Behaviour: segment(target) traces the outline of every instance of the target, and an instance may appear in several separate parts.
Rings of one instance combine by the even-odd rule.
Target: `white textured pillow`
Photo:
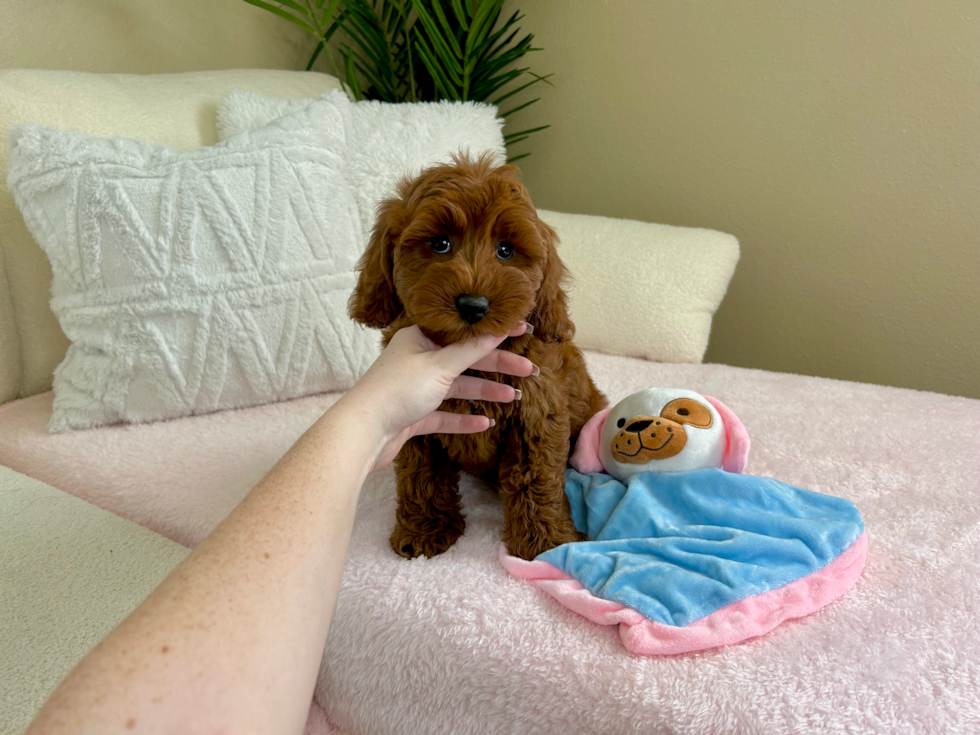
[[[0,403],[51,390],[54,369],[64,359],[69,343],[49,305],[52,270],[46,255],[33,239],[6,185],[9,159],[8,132],[14,126],[32,122],[49,127],[84,132],[103,137],[126,137],[162,145],[171,145],[182,152],[217,143],[214,114],[218,101],[231,90],[242,89],[272,93],[285,97],[313,97],[340,86],[338,79],[325,74],[264,69],[232,69],[174,74],[104,74],[36,69],[0,69],[0,284]],[[177,13],[174,3],[160,3],[131,10],[128,2],[117,31],[128,32],[131,12],[138,16],[158,12]],[[71,4],[95,23],[105,22],[105,11],[84,2]],[[61,58],[79,62],[79,46],[75,45]],[[103,66],[107,57],[102,53],[95,65]],[[142,68],[146,60],[143,56],[135,63]],[[20,32],[9,26],[9,13],[7,34]]]
[[[733,236],[711,230],[677,227],[583,215],[540,211],[541,218],[556,229],[561,239],[559,252],[575,281],[569,293],[570,315],[576,325],[576,343],[584,348],[666,362],[701,362],[708,342],[712,319],[725,293],[739,257],[739,244]],[[415,172],[435,161],[448,161],[451,152],[465,146],[474,151],[491,150],[504,160],[505,151],[495,108],[475,103],[386,104],[378,102],[358,102],[351,105],[352,147],[351,181],[357,182],[365,231],[373,225],[375,204],[389,193],[402,175]],[[311,100],[283,99],[253,92],[231,92],[218,105],[217,131],[222,140],[265,124],[310,104]]]
[[[365,235],[347,178],[345,161],[350,104],[340,92],[264,128],[219,145],[179,155],[173,148],[126,139],[108,139],[28,125],[12,130],[9,185],[32,233],[50,259],[54,275],[51,306],[72,343],[54,378],[55,401],[49,430],[60,431],[122,421],[148,421],[255,404],[350,387],[378,353],[377,335],[350,322],[345,309]]]
[[[357,199],[365,233],[373,227],[378,203],[395,192],[396,185],[403,177],[415,175],[428,166],[449,162],[453,153],[464,152],[474,156],[491,152],[502,164],[507,157],[502,132],[502,123],[494,106],[475,102],[384,103],[376,101],[361,101],[350,104],[350,153],[348,157],[348,176]],[[246,131],[260,128],[283,116],[297,111],[312,103],[312,99],[284,99],[253,92],[231,92],[219,102],[216,123],[219,139],[224,140]]]

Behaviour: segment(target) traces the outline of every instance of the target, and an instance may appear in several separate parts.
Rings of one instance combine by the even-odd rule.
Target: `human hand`
[[[480,378],[460,375],[464,370],[471,369],[525,377],[534,374],[537,369],[527,358],[497,348],[506,338],[524,335],[531,327],[523,323],[507,335],[483,336],[441,347],[426,337],[417,326],[407,327],[396,332],[383,352],[367,372],[342,400],[360,406],[362,415],[379,422],[379,449],[371,471],[382,468],[392,461],[406,440],[414,436],[435,433],[476,433],[487,430],[494,424],[485,416],[444,412],[436,410],[446,398],[508,402],[518,399],[520,393],[511,386]]]

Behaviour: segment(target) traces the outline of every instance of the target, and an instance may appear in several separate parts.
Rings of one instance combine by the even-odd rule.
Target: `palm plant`
[[[447,100],[474,100],[498,106],[537,83],[548,82],[551,75],[540,76],[519,63],[527,53],[539,50],[532,45],[534,34],[520,35],[518,24],[524,16],[517,10],[508,18],[502,18],[503,0],[280,0],[274,3],[257,0],[244,0],[297,24],[319,40],[307,66],[308,71],[325,50],[333,73],[341,79],[352,98],[400,102]],[[505,143],[510,148],[549,126],[545,125],[506,134]],[[500,113],[504,120],[539,101],[539,96]],[[512,162],[531,154],[524,153],[509,158]],[[334,55],[335,48],[341,57],[339,65]]]

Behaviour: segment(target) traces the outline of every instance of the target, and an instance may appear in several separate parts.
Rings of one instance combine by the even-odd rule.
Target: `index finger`
[[[502,342],[509,337],[521,336],[527,332],[529,326],[523,323],[506,335],[485,335],[461,342],[448,345],[438,350],[436,354],[439,361],[444,368],[455,376],[460,374],[493,353]]]
[[[470,367],[476,370],[499,373],[516,376],[526,377],[534,374],[535,366],[530,360],[522,356],[503,350],[495,349],[487,355],[473,363]]]

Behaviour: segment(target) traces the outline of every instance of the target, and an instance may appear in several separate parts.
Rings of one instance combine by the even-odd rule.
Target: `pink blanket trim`
[[[684,627],[666,625],[648,620],[635,610],[594,596],[577,581],[549,563],[541,561],[528,561],[509,555],[503,542],[498,549],[498,559],[506,571],[516,578],[527,580],[566,607],[600,625],[618,625],[626,650],[639,655],[666,655],[686,653],[735,644],[767,633],[784,621],[809,615],[841,597],[856,581],[863,569],[867,554],[868,538],[866,530],[854,543],[823,568],[783,587],[738,601]]]

